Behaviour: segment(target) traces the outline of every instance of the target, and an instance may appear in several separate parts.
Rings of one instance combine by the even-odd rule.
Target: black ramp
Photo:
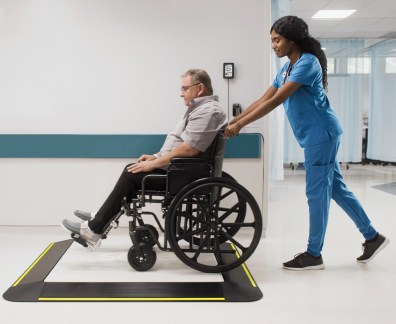
[[[3,298],[10,301],[36,301],[44,286],[44,280],[56,265],[74,241],[71,238],[70,240],[62,241],[50,244],[32,264],[3,295]]]
[[[250,272],[245,263],[230,271],[222,273],[224,279],[223,288],[224,294],[226,301],[235,302],[247,302],[256,301],[264,297],[260,289],[259,289]],[[235,258],[234,254],[223,254],[223,258]]]
[[[128,282],[124,283],[120,282],[100,282],[84,283],[79,282],[75,283],[47,283],[40,296],[39,301],[224,301],[222,286],[221,282],[196,283],[192,282]]]
[[[72,244],[73,239],[50,244],[47,248],[9,289],[3,294],[3,298],[9,301],[20,302],[47,301],[69,301],[73,302],[82,301],[90,302],[95,301],[124,301],[188,301],[247,302],[259,300],[263,295],[255,282],[246,265],[244,264],[230,271],[222,273],[224,282],[45,282],[46,278]],[[232,245],[226,247],[230,252],[221,255],[225,259],[239,257],[238,253]]]

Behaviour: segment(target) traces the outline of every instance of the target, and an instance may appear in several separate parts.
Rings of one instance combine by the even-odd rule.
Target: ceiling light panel
[[[313,17],[312,15],[312,19],[343,19],[353,14],[357,10],[319,10]]]

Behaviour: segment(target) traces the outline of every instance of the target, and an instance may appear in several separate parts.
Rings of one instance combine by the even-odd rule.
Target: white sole
[[[370,261],[381,251],[390,243],[390,240],[387,238],[385,238],[385,240],[381,245],[374,253],[369,259],[365,260],[357,260],[357,262],[362,263],[368,263]]]
[[[284,269],[297,271],[312,270],[322,270],[326,267],[324,266],[326,265],[322,264],[321,265],[305,267],[303,268],[295,268],[283,266]]]

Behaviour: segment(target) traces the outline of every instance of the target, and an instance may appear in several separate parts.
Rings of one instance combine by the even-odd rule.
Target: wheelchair
[[[193,158],[176,158],[172,160],[165,175],[148,175],[143,180],[141,189],[130,204],[124,199],[122,209],[108,225],[102,236],[104,240],[111,229],[118,227],[119,219],[124,214],[132,219],[129,222],[129,233],[132,245],[128,253],[128,261],[131,267],[138,271],[146,271],[152,268],[156,261],[155,245],[162,251],[174,252],[179,259],[188,266],[199,271],[210,273],[218,273],[231,270],[241,265],[252,255],[260,240],[262,232],[262,216],[258,205],[253,196],[230,175],[225,172],[221,171],[226,140],[221,132],[216,137],[209,149],[205,153],[207,157]],[[148,184],[154,179],[160,179],[165,182],[165,190],[161,191],[147,190]],[[145,210],[146,204],[160,203],[163,215],[162,220],[154,213]],[[144,221],[149,215],[154,219],[158,228]],[[158,229],[163,233],[161,241]],[[80,241],[75,236],[73,240]]]

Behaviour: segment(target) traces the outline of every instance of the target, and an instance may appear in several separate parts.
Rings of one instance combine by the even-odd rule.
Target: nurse
[[[362,245],[363,254],[357,258],[358,262],[368,262],[389,243],[389,239],[377,232],[361,205],[353,193],[349,191],[343,180],[337,159],[337,153],[343,131],[326,95],[327,81],[327,62],[326,57],[318,41],[309,36],[308,26],[303,20],[295,16],[285,16],[275,22],[270,31],[273,50],[279,58],[287,56],[289,60],[280,71],[272,84],[262,97],[257,100],[229,123],[225,135],[229,137],[236,136],[243,127],[264,116],[283,103],[287,115],[295,136],[299,144],[304,150],[306,177],[306,192],[309,208],[309,238],[306,252],[297,254],[293,259],[283,264],[284,269],[301,270],[323,269],[324,265],[321,253],[323,247],[328,220],[329,208],[331,197],[342,208],[355,224],[366,240]]]

